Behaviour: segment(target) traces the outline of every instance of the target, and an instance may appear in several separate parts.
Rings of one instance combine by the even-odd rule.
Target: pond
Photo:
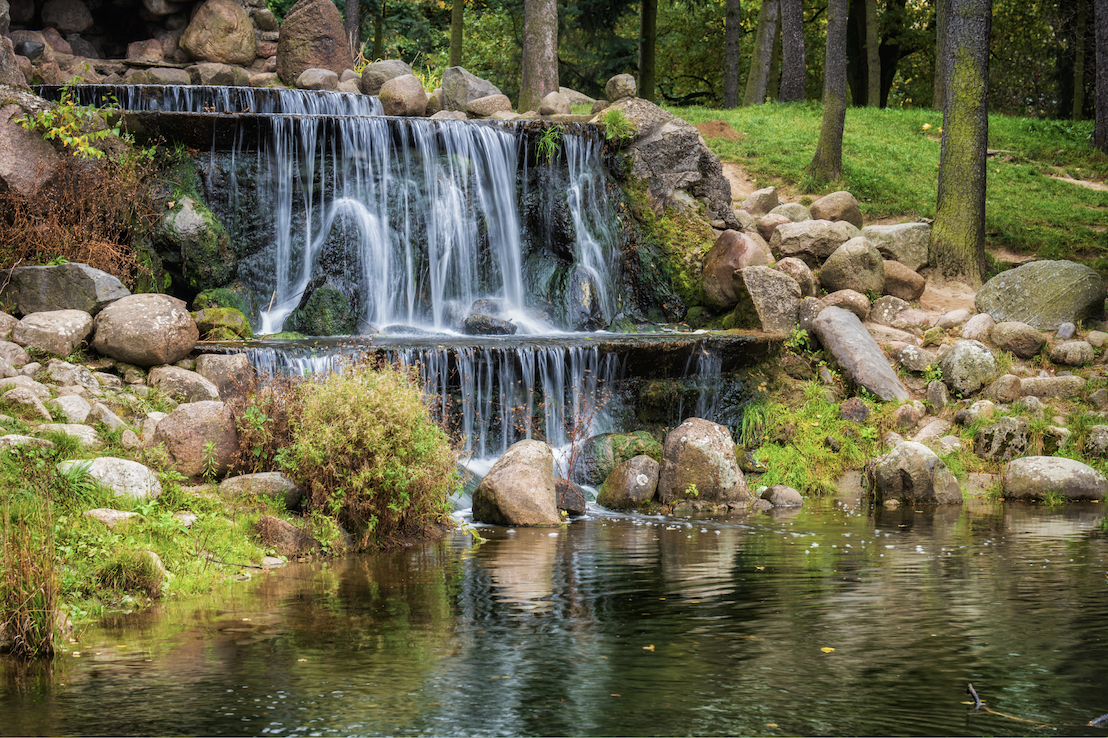
[[[288,566],[232,585],[204,600],[166,603],[152,611],[115,617],[80,634],[53,668],[0,661],[0,734],[67,735],[779,735],[1106,735],[1085,723],[1108,711],[1108,536],[1099,530],[1104,504],[1076,504],[1053,508],[979,501],[962,507],[874,509],[841,501],[815,501],[803,510],[746,516],[690,518],[617,515],[599,509],[559,529],[481,528],[488,542],[475,548],[464,533],[394,553]],[[965,688],[971,682],[986,704],[976,711]]]

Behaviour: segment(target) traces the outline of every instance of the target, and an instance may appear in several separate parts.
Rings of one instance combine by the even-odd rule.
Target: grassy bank
[[[942,113],[923,109],[848,108],[844,135],[842,180],[817,188],[805,176],[817,145],[822,109],[817,103],[773,104],[728,110],[693,107],[671,108],[671,112],[694,124],[712,120],[725,120],[741,135],[735,140],[709,138],[706,143],[723,160],[739,164],[762,186],[777,185],[796,201],[845,188],[860,201],[867,223],[884,218],[933,218],[935,213]],[[1108,273],[1108,192],[1093,190],[1056,178],[1067,177],[1104,184],[1108,176],[1108,157],[1088,146],[1092,122],[1055,121],[990,115],[989,148],[997,152],[989,157],[986,215],[987,247],[1037,255],[1041,258],[1074,258]]]

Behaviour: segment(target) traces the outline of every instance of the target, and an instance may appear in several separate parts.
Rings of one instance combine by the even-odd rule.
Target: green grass
[[[723,160],[741,164],[761,187],[775,185],[816,197],[842,188],[857,196],[867,222],[886,217],[933,218],[935,214],[942,114],[924,109],[898,109],[848,108],[843,146],[843,174],[840,180],[816,188],[805,175],[817,144],[822,107],[816,103],[774,104],[728,110],[693,107],[671,108],[671,112],[694,124],[710,120],[725,120],[743,136],[738,140],[708,139],[708,144]],[[1052,178],[1061,173],[1102,183],[1108,178],[1108,156],[1089,147],[1092,122],[1056,121],[994,115],[990,117],[990,148],[1002,152],[990,157],[986,209],[987,246],[1052,258],[1073,258],[1108,272],[1108,193],[1088,189]]]

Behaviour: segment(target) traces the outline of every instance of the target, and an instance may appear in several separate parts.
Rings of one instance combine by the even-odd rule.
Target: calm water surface
[[[290,567],[230,587],[206,600],[167,604],[155,612],[117,617],[83,633],[53,670],[0,661],[0,734],[95,735],[183,734],[238,735],[841,735],[1106,735],[1083,724],[1108,710],[1108,538],[1096,528],[1105,511],[1099,503],[1050,508],[992,503],[960,508],[873,510],[828,502],[787,514],[695,519],[594,514],[556,530],[484,528],[490,542],[474,548],[463,534],[393,554]],[[988,708],[974,713],[965,689],[972,681]]]

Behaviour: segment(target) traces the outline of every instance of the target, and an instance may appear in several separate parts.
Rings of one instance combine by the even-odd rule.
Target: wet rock
[[[900,381],[881,349],[867,331],[856,315],[838,307],[826,307],[813,322],[813,328],[822,345],[831,353],[850,381],[865,388],[879,398],[887,401],[894,400],[901,401],[909,399],[909,392]]]
[[[889,454],[877,461],[874,472],[874,491],[877,502],[882,503],[889,500],[896,500],[902,503],[923,504],[961,504],[962,492],[956,479],[939,457],[928,446],[911,441],[902,441]]]
[[[558,509],[566,512],[570,515],[584,515],[587,511],[587,503],[588,499],[582,487],[564,478],[557,478],[555,482],[557,505]]]
[[[202,340],[214,341],[219,340],[253,340],[254,335],[249,322],[243,312],[235,308],[229,307],[210,307],[191,313],[193,317]]]
[[[0,271],[0,298],[7,304],[13,305],[16,312],[26,315],[34,313],[64,310],[78,310],[94,315],[110,302],[131,294],[115,276],[80,263],[68,263],[63,265],[22,267]]]
[[[487,315],[471,314],[464,321],[463,332],[467,335],[513,335],[518,331],[518,326],[506,320]]]
[[[985,345],[979,342],[966,339],[960,339],[940,357],[939,364],[943,379],[952,392],[965,396],[972,394],[992,382],[996,375],[997,366],[995,358]]]
[[[990,313],[997,322],[1020,321],[1040,330],[1054,331],[1064,322],[1073,322],[1102,313],[1108,290],[1097,272],[1089,267],[1069,261],[1035,261],[1002,273],[990,279],[975,296],[977,311]]]
[[[1050,352],[1050,358],[1053,363],[1068,366],[1081,366],[1092,363],[1095,358],[1094,348],[1086,341],[1077,340],[1064,342],[1053,347]]]
[[[1029,422],[1027,418],[1021,417],[1004,417],[994,423],[979,430],[974,438],[975,452],[979,457],[989,460],[1018,457],[1026,453],[1029,443]]]
[[[304,490],[281,472],[262,472],[251,474],[245,474],[225,479],[219,484],[219,491],[221,495],[232,497],[240,497],[256,495],[265,495],[280,499],[288,511],[298,509],[304,496]]]
[[[616,466],[638,455],[647,455],[659,462],[662,457],[662,445],[645,431],[636,431],[628,434],[614,433],[601,434],[592,436],[583,443],[577,455],[572,461],[570,477],[575,482],[596,487],[602,483]]]
[[[577,265],[570,275],[568,288],[566,292],[566,319],[569,326],[578,331],[590,331],[604,328],[604,320],[599,301],[599,293],[592,274],[583,265]]]
[[[658,486],[658,497],[665,504],[693,498],[716,504],[725,504],[743,501],[751,496],[735,455],[735,446],[729,430],[725,427],[700,418],[690,418],[668,434],[663,449],[663,458]]]
[[[1068,501],[1085,500],[1103,500],[1108,489],[1108,479],[1089,466],[1069,458],[1049,456],[1032,456],[1012,460],[1007,466],[1002,479],[1004,483],[1003,496],[1007,499],[1042,499],[1049,494],[1057,495]]]
[[[872,242],[885,259],[896,261],[904,265],[913,272],[917,272],[928,263],[928,246],[931,229],[930,223],[904,223],[892,225],[875,225],[865,226],[860,234]]]
[[[852,194],[846,191],[836,191],[818,199],[809,206],[809,211],[813,219],[832,221],[847,221],[860,230],[864,224],[859,204]]]
[[[205,401],[182,404],[157,423],[154,433],[154,443],[164,445],[177,471],[187,477],[199,477],[207,471],[220,477],[227,472],[239,449],[238,434],[230,411],[223,402]]]
[[[789,275],[765,266],[750,266],[734,272],[732,284],[736,300],[734,312],[734,327],[760,330],[768,332],[788,333],[797,326],[801,295],[799,284]]]
[[[649,456],[639,455],[617,465],[609,475],[598,492],[597,503],[609,509],[636,509],[653,498],[658,485],[659,473],[659,463]]]
[[[562,522],[558,511],[553,471],[553,454],[546,444],[530,439],[513,444],[496,463],[478,486],[473,495],[472,507],[474,520],[499,525],[556,525]]]
[[[93,331],[93,319],[88,313],[78,310],[55,310],[27,315],[13,328],[12,339],[16,344],[27,347],[37,347],[52,355],[62,357],[69,356]]]
[[[276,70],[281,80],[288,84],[292,83],[308,68],[327,69],[339,74],[353,67],[352,57],[339,10],[331,0],[298,0],[286,14],[281,25],[276,54]],[[376,90],[368,93],[363,86],[362,91],[366,94],[376,94]]]
[[[799,491],[791,487],[781,484],[770,486],[761,494],[760,499],[768,501],[775,507],[799,507],[803,505],[803,498]]]
[[[227,64],[248,65],[255,60],[256,42],[254,26],[244,7],[233,0],[206,0],[195,13],[179,42],[180,47],[193,59]]]
[[[989,335],[993,345],[1002,350],[1009,351],[1016,356],[1023,359],[1028,359],[1037,354],[1046,342],[1046,337],[1037,329],[1025,323],[1014,321],[1004,321],[1006,322],[995,323]]]
[[[832,222],[825,220],[810,220],[783,224],[777,227],[770,242],[771,252],[779,258],[794,257],[802,259],[810,268],[817,268],[840,246],[860,234],[856,227],[844,221]]]
[[[768,246],[758,234],[727,229],[719,236],[705,257],[701,281],[707,304],[718,309],[729,309],[735,306],[738,299],[733,285],[733,276],[735,271],[751,266],[769,266],[773,261]]]
[[[100,457],[87,461],[64,461],[58,464],[59,471],[65,472],[75,465],[80,465],[86,468],[89,475],[100,483],[112,489],[116,494],[134,499],[156,498],[161,495],[162,489],[155,473],[143,464],[130,460],[111,457]]]

